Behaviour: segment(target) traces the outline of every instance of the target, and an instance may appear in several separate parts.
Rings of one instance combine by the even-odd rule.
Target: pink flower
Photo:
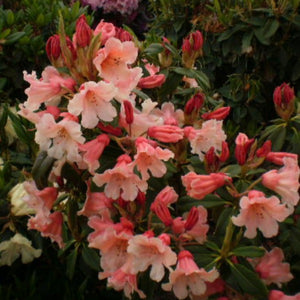
[[[134,165],[131,160],[129,156],[124,154],[118,158],[118,162],[114,168],[107,170],[102,174],[96,174],[93,179],[96,184],[100,187],[105,184],[106,184],[104,191],[107,197],[111,198],[115,200],[121,196],[124,200],[129,201],[133,201],[137,196],[139,190],[145,192],[147,188],[147,183],[139,178],[133,171]]]
[[[172,217],[169,210],[167,206],[160,202],[154,201],[151,205],[151,209],[164,224],[167,227],[172,225],[173,221]]]
[[[113,120],[113,118],[117,116],[117,112],[115,108],[111,103],[111,101],[116,94],[117,90],[112,83],[107,83],[103,81],[98,82],[98,83],[90,81],[85,83],[81,85],[79,93],[75,95],[68,105],[68,111],[73,114],[77,116],[82,113],[82,118],[81,123],[84,127],[89,128],[95,128],[99,121],[99,119],[104,121],[109,122]]]
[[[213,192],[220,187],[222,187],[225,183],[226,185],[226,180],[232,181],[231,180],[231,178],[227,176],[223,173],[212,173],[208,175],[199,175],[194,172],[191,172],[181,177],[184,186],[186,187],[187,193],[189,196],[195,198],[199,200],[203,199],[205,196]]]
[[[173,290],[175,296],[179,299],[184,299],[189,296],[191,297],[196,296],[200,296],[205,294],[207,288],[205,282],[212,282],[219,277],[217,270],[213,269],[207,273],[203,268],[199,269],[194,260],[192,255],[189,251],[183,250],[178,255],[178,263],[175,271],[171,272],[169,278],[169,283],[163,284],[162,287],[164,290],[169,291]]]
[[[276,290],[271,290],[269,295],[268,300],[300,300],[300,293],[296,294],[297,295],[291,296],[285,295],[282,291]]]
[[[219,120],[223,120],[229,115],[231,107],[221,107],[212,112],[208,113],[203,113],[201,117],[205,120],[209,120],[214,119]]]
[[[175,191],[173,187],[167,186],[165,188],[158,193],[153,203],[160,203],[166,206],[168,206],[173,203],[175,203],[178,199],[178,195]]]
[[[28,97],[26,102],[24,102],[24,106],[29,109],[33,111],[38,109],[42,103],[46,103],[48,105],[57,105],[60,101],[62,95],[68,93],[68,90],[73,90],[76,83],[71,77],[62,77],[58,71],[52,66],[48,66],[42,73],[42,79],[38,80],[34,71],[31,75],[24,71],[24,79],[31,85],[25,91],[25,93]]]
[[[191,115],[192,113],[196,114],[197,117],[200,110],[204,103],[204,94],[200,93],[198,93],[193,96],[193,97],[189,99],[185,106],[185,110],[184,111],[186,115]]]
[[[290,213],[289,209],[286,208],[282,203],[281,205],[279,199],[275,196],[269,197],[271,198],[266,198],[264,192],[253,190],[248,192],[248,196],[241,197],[240,204],[241,210],[239,215],[235,217],[232,217],[232,222],[237,226],[246,226],[245,237],[250,238],[254,238],[256,235],[256,229],[258,228],[263,234],[266,238],[272,237],[277,235],[279,227],[277,222],[283,222]]]
[[[210,120],[204,122],[201,129],[195,129],[192,127],[185,127],[184,131],[185,135],[188,139],[191,145],[191,152],[199,155],[199,159],[202,160],[204,159],[204,154],[212,147],[214,147],[215,151],[222,151],[222,142],[226,140],[226,135],[222,129],[223,121]]]
[[[168,161],[169,159],[174,157],[174,153],[167,149],[163,149],[159,147],[153,147],[149,141],[142,137],[136,138],[136,145],[137,153],[134,157],[135,161],[134,162],[138,170],[141,174],[144,181],[150,178],[149,170],[154,177],[162,177],[166,173],[167,169],[163,161]]]
[[[165,82],[166,78],[164,74],[158,74],[156,75],[148,76],[140,79],[138,83],[138,87],[139,87],[142,89],[151,89],[157,87],[161,87],[164,82]]]
[[[160,126],[153,126],[148,129],[148,134],[149,136],[158,140],[165,143],[175,143],[182,139],[183,139],[184,134],[182,129],[177,126],[169,125],[164,125]]]
[[[294,104],[295,100],[295,96],[294,89],[289,86],[289,84],[284,83],[274,89],[273,99],[276,111],[279,116],[285,120],[288,120],[293,113],[295,109],[295,105]]]
[[[180,109],[175,110],[173,103],[169,102],[164,102],[161,107],[161,109],[155,108],[157,109],[154,109],[153,113],[159,117],[163,118],[163,124],[166,125],[182,126],[184,119],[184,114],[182,110]]]
[[[289,157],[294,159],[296,160],[298,159],[298,155],[293,153],[283,152],[270,152],[266,155],[266,159],[271,162],[278,165],[284,165],[284,160],[282,160],[286,157]]]
[[[287,204],[290,207],[297,205],[299,199],[299,195],[298,190],[300,186],[299,181],[300,170],[299,168],[297,159],[292,157],[284,157],[283,159],[284,165],[281,169],[277,170],[272,170],[262,175],[262,181],[263,185],[279,194],[282,198],[282,202]]]
[[[96,27],[94,31],[94,35],[99,35],[97,34],[101,33],[101,44],[104,45],[108,39],[115,36],[116,34],[116,30],[115,26],[111,23],[105,22],[102,20],[101,21]]]
[[[88,169],[91,174],[94,174],[95,170],[99,168],[100,164],[99,159],[103,152],[105,148],[109,143],[110,142],[110,138],[105,134],[101,134],[93,140],[92,140],[88,142],[83,145],[79,145],[79,151],[84,152],[83,159],[84,162],[88,165]]]
[[[258,263],[255,268],[255,269],[263,280],[267,285],[274,283],[281,287],[281,283],[286,283],[293,279],[293,275],[290,272],[290,265],[287,263],[282,263],[284,256],[282,249],[276,247],[271,251],[267,253],[261,258],[260,258]]]
[[[81,157],[78,153],[78,145],[84,142],[85,140],[82,134],[80,126],[77,122],[71,121],[67,119],[64,119],[57,123],[55,122],[54,117],[50,114],[44,114],[36,125],[37,133],[36,131],[35,140],[40,146],[40,149],[48,152],[48,155],[57,159],[61,159],[65,156],[71,162],[75,162],[81,161]]]
[[[76,31],[75,35],[76,45],[79,47],[85,47],[89,45],[92,38],[93,32],[89,25],[87,23],[86,17],[83,13],[77,20],[76,25]]]
[[[157,238],[153,236],[141,235],[135,235],[129,242],[127,251],[133,258],[133,272],[135,273],[142,272],[146,271],[149,266],[151,266],[150,277],[153,280],[159,282],[161,281],[165,273],[164,267],[168,268],[176,263],[177,258],[176,253],[171,250],[171,249],[165,241],[159,237]]]

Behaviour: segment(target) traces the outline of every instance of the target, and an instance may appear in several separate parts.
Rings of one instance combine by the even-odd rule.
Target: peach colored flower
[[[104,45],[108,39],[115,36],[116,34],[116,30],[115,26],[112,23],[104,22],[102,19],[98,24],[94,30],[94,34],[95,36],[101,33],[101,44]]]
[[[99,160],[99,159],[103,152],[106,146],[109,144],[110,140],[109,136],[105,134],[101,134],[93,140],[92,140],[88,142],[83,145],[79,145],[79,150],[80,152],[84,152],[83,157],[83,161],[87,164],[89,172],[94,175],[96,169],[98,169],[100,165]]]
[[[66,119],[64,119],[56,123],[53,116],[50,114],[44,114],[36,125],[37,133],[36,131],[35,140],[39,145],[41,150],[47,151],[49,156],[60,159],[66,156],[67,160],[72,162],[77,161],[81,161],[81,157],[78,152],[78,144],[84,143],[85,139],[82,135],[80,125],[76,122]]]
[[[246,226],[245,237],[253,239],[256,235],[256,229],[258,228],[266,238],[272,237],[277,235],[279,227],[277,222],[283,222],[290,213],[289,209],[284,206],[286,205],[280,204],[279,199],[275,196],[269,197],[271,198],[266,198],[264,193],[256,190],[250,190],[247,196],[241,197],[240,204],[241,210],[239,215],[235,217],[232,217],[232,222],[237,226]]]
[[[166,206],[168,206],[173,203],[175,203],[178,199],[178,195],[175,191],[173,187],[167,186],[157,194],[153,203],[154,204],[158,202]]]
[[[175,143],[183,139],[184,135],[183,129],[177,126],[171,125],[163,125],[159,126],[153,126],[148,129],[148,136],[149,136],[156,139],[161,142],[168,143]]]
[[[133,201],[137,196],[139,190],[145,192],[148,186],[146,182],[138,177],[133,171],[134,165],[131,160],[129,156],[124,154],[119,157],[116,166],[112,169],[107,170],[102,174],[96,174],[92,180],[100,187],[105,184],[106,184],[104,191],[107,197],[111,198],[115,200],[121,196],[125,201]]]
[[[102,81],[97,83],[90,81],[81,85],[79,93],[74,96],[72,100],[69,101],[68,107],[68,111],[72,114],[77,116],[81,114],[82,116],[81,124],[87,128],[95,128],[100,120],[104,121],[109,122],[113,120],[113,118],[117,116],[117,111],[110,101],[116,96],[117,90],[113,84]]]
[[[184,112],[180,109],[175,110],[173,103],[169,102],[164,102],[161,107],[161,109],[155,108],[157,109],[154,109],[153,113],[159,117],[163,118],[164,125],[171,125],[178,126],[182,126],[184,121]]]
[[[213,269],[207,273],[204,268],[199,269],[194,260],[192,255],[189,251],[183,250],[178,255],[178,263],[176,269],[170,273],[169,278],[169,283],[163,284],[162,287],[164,290],[169,291],[173,290],[175,296],[179,299],[184,299],[189,296],[191,298],[194,296],[200,296],[205,294],[207,288],[205,282],[213,282],[218,278],[219,274],[217,270]]]
[[[143,88],[150,89],[155,87],[159,87],[165,82],[166,78],[164,74],[155,74],[160,71],[159,70],[160,68],[155,66],[155,65],[147,63],[146,65],[145,63],[145,67],[149,73],[149,76],[144,77],[140,79],[138,83],[138,87]]]
[[[269,294],[268,300],[300,300],[300,293],[296,294],[297,295],[291,296],[285,295],[282,291],[276,290],[271,290]]]
[[[221,187],[225,184],[226,184],[226,180],[232,181],[230,180],[232,179],[223,173],[212,173],[208,175],[199,175],[194,172],[189,172],[189,173],[183,176],[182,177],[182,182],[185,187],[186,187],[187,193],[189,196],[195,198],[199,200],[203,199],[205,196],[213,192],[217,189]]]
[[[163,238],[158,237],[154,237],[153,231],[151,235],[147,234],[141,235],[136,235],[132,237],[129,241],[127,251],[133,258],[132,267],[134,273],[142,272],[146,271],[149,266],[151,266],[150,277],[153,280],[159,282],[161,281],[165,273],[164,267],[168,268],[176,263],[177,258],[176,253],[172,251],[167,242],[164,241],[168,240]]]
[[[166,173],[167,169],[163,161],[168,161],[169,159],[174,157],[174,153],[167,149],[163,149],[159,147],[153,147],[149,141],[142,137],[136,138],[136,145],[137,153],[134,157],[135,160],[134,163],[137,167],[137,169],[141,174],[144,181],[150,178],[149,172],[151,172],[152,176],[157,177],[162,177]]]
[[[286,157],[289,157],[294,159],[296,160],[298,159],[298,155],[293,153],[283,152],[269,152],[266,156],[266,160],[267,160],[275,164],[280,165],[284,165],[284,160],[282,160]]]
[[[212,147],[214,147],[215,151],[222,151],[222,142],[226,140],[226,135],[222,129],[223,121],[218,121],[214,119],[203,122],[201,129],[195,129],[192,127],[185,127],[185,134],[189,141],[191,145],[191,152],[199,155],[199,159],[202,160],[204,159],[204,154]]]
[[[24,78],[31,86],[25,90],[25,93],[28,97],[26,102],[24,102],[24,107],[32,111],[39,109],[39,108],[42,103],[46,103],[48,105],[57,105],[60,101],[61,96],[65,94],[70,90],[73,90],[76,83],[71,77],[62,77],[58,71],[52,66],[47,66],[42,73],[42,79],[38,80],[35,72],[32,72],[32,74],[28,74],[25,70],[24,73]]]
[[[260,276],[267,285],[274,283],[281,287],[281,283],[286,283],[293,279],[293,275],[290,272],[290,267],[289,263],[283,263],[284,255],[282,249],[276,247],[267,253],[261,258],[259,259],[258,263],[255,268],[256,272],[258,272]]]
[[[299,195],[298,190],[300,186],[299,181],[300,170],[298,164],[297,158],[291,157],[284,157],[283,160],[284,165],[281,169],[277,170],[272,170],[262,175],[262,181],[263,185],[279,194],[281,197],[282,202],[287,204],[291,208],[299,203]]]

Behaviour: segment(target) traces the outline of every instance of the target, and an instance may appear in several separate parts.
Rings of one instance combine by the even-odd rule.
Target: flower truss
[[[213,295],[228,299],[245,299],[242,295],[260,296],[264,299],[286,299],[275,296],[283,292],[273,289],[272,282],[279,287],[293,278],[283,252],[269,241],[280,234],[281,224],[287,220],[294,222],[293,215],[299,201],[299,171],[297,154],[273,151],[269,140],[258,148],[258,141],[240,132],[234,143],[228,144],[223,122],[230,112],[230,107],[211,107],[197,79],[198,70],[193,65],[202,54],[203,37],[200,31],[191,33],[183,42],[182,50],[176,50],[166,38],[155,55],[158,59],[149,62],[152,57],[136,38],[123,30],[103,21],[92,31],[84,16],[80,16],[72,40],[65,35],[61,20],[58,34],[50,38],[47,44],[47,52],[52,65],[44,70],[41,77],[24,72],[24,79],[30,84],[26,91],[27,99],[20,107],[19,114],[35,124],[35,142],[39,145],[40,151],[32,171],[33,180],[24,184],[27,194],[24,200],[29,208],[36,213],[28,220],[28,228],[37,230],[63,248],[67,241],[62,238],[62,225],[66,222],[73,237],[80,244],[83,240],[99,252],[101,269],[98,279],[107,279],[107,285],[125,294],[129,299],[136,292],[140,298],[147,298],[147,291],[141,288],[141,274],[149,271],[149,280],[159,283],[164,291],[173,292],[176,298],[205,299]],[[168,98],[162,88],[167,87],[171,69],[181,76],[177,91],[191,91],[190,99],[183,99],[172,102],[173,86]],[[170,49],[183,59],[172,61]],[[92,231],[88,234],[82,230],[82,223],[87,224]],[[254,283],[249,287],[247,277]]]

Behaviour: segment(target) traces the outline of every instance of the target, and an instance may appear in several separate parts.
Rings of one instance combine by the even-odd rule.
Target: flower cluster
[[[149,279],[161,283],[164,290],[173,292],[178,299],[205,297],[217,293],[226,296],[225,283],[220,272],[220,263],[225,262],[234,268],[234,256],[231,251],[243,236],[250,240],[256,237],[258,228],[264,238],[275,237],[279,231],[279,224],[291,215],[299,201],[299,171],[297,155],[281,152],[272,152],[270,140],[258,149],[258,141],[240,132],[236,139],[232,156],[226,140],[227,136],[223,128],[223,121],[230,112],[230,107],[219,107],[211,111],[206,104],[205,95],[194,78],[182,77],[181,86],[195,89],[195,93],[180,109],[171,102],[151,99],[144,92],[164,86],[167,73],[160,73],[160,68],[144,59],[138,60],[139,50],[128,32],[103,21],[92,31],[83,16],[78,20],[72,40],[65,35],[62,23],[58,34],[50,38],[47,44],[47,52],[52,65],[45,68],[40,78],[34,73],[24,72],[24,79],[31,85],[26,89],[27,101],[21,105],[19,114],[35,124],[35,140],[41,151],[33,169],[34,181],[23,183],[27,194],[24,200],[36,214],[29,219],[28,228],[36,229],[63,248],[62,227],[64,216],[84,219],[93,231],[87,236],[88,246],[99,250],[101,270],[99,279],[107,278],[107,285],[129,297],[136,291],[141,299],[147,296],[140,288],[138,275],[150,268]],[[273,283],[280,284],[293,279],[287,263],[281,263],[284,257],[280,249],[276,248],[255,263],[255,270],[267,285]],[[192,68],[196,59],[202,54],[203,36],[198,30],[184,39],[182,51],[184,66]],[[209,240],[215,234],[213,229],[214,219],[208,207],[222,206],[231,212],[224,239],[220,246]],[[195,245],[202,250],[206,246],[217,251],[213,260],[206,268],[197,264]],[[271,163],[271,169],[254,180],[251,171]],[[80,229],[78,223],[67,223],[76,240]],[[249,175],[251,184],[240,186],[237,173],[244,179]],[[234,159],[239,172],[231,173],[230,164]],[[240,231],[233,244],[233,228]],[[68,195],[66,200],[60,201],[61,195]],[[277,273],[277,269],[284,270],[280,277]],[[199,165],[204,166],[199,173]]]

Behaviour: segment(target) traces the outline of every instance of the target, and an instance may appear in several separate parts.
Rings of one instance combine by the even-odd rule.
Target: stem
[[[226,231],[222,246],[220,255],[222,259],[223,258],[226,259],[231,248],[231,245],[234,228],[233,224],[231,220],[232,219],[230,219],[226,228]]]

